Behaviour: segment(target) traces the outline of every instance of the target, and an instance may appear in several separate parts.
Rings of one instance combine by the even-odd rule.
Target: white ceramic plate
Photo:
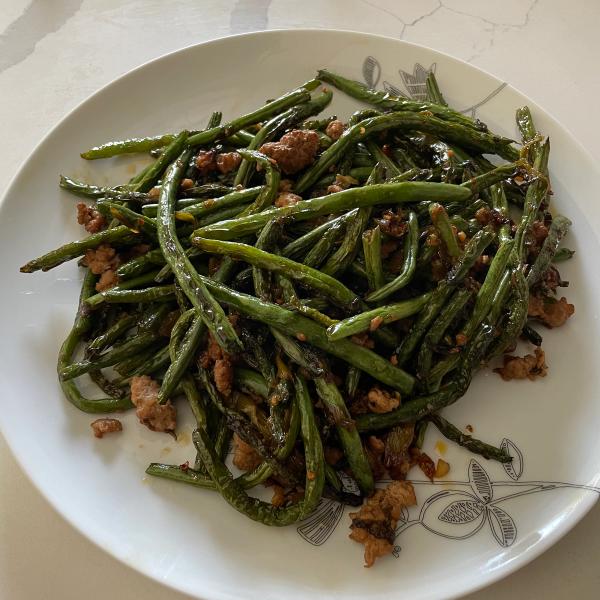
[[[600,208],[596,201],[599,172],[589,157],[560,125],[516,90],[485,73],[440,53],[396,40],[349,32],[321,31],[279,31],[233,37],[185,49],[149,63],[102,89],[67,116],[36,148],[9,188],[0,211],[0,252],[3,270],[0,310],[4,343],[0,347],[1,428],[13,451],[37,487],[74,526],[120,560],[163,583],[201,598],[303,599],[310,595],[321,598],[445,598],[460,595],[496,580],[530,561],[568,531],[597,500],[600,471],[599,335],[597,314]],[[90,418],[65,402],[56,383],[55,362],[58,346],[72,323],[81,278],[74,262],[46,274],[21,275],[17,268],[27,260],[82,234],[74,221],[73,199],[57,188],[59,172],[101,183],[124,181],[140,164],[124,159],[86,163],[78,158],[79,151],[106,140],[203,126],[212,110],[222,110],[226,118],[253,108],[308,79],[325,66],[378,87],[422,98],[425,71],[433,68],[449,104],[479,117],[501,134],[515,137],[514,108],[529,103],[539,129],[552,138],[551,167],[555,206],[574,220],[567,244],[577,250],[576,258],[560,270],[573,283],[566,296],[576,305],[576,316],[560,331],[543,332],[550,371],[541,381],[504,383],[493,373],[478,374],[466,397],[446,412],[457,425],[473,424],[476,435],[493,443],[505,441],[515,458],[512,469],[480,459],[450,445],[445,456],[452,469],[448,483],[416,483],[419,504],[401,525],[398,541],[403,551],[368,570],[362,568],[362,546],[347,540],[348,518],[332,504],[302,528],[271,529],[255,523],[232,510],[215,494],[143,476],[149,461],[181,462],[193,456],[190,421],[183,425],[178,443],[138,425],[133,415],[124,416],[124,432],[99,441],[91,437]],[[333,110],[346,118],[356,106],[338,93]],[[434,457],[438,433],[430,429],[426,447]]]

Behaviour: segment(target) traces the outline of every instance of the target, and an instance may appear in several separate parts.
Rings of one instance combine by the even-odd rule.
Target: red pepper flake
[[[398,364],[398,358],[396,354],[393,354],[389,359],[391,364],[395,366],[399,365]]]
[[[372,318],[370,322],[369,329],[370,331],[374,331],[378,329],[383,323],[384,321],[383,317],[379,316]]]
[[[307,479],[310,481],[312,481],[316,479],[316,473],[313,471],[307,471]]]
[[[465,346],[468,340],[466,335],[463,333],[459,333],[455,335],[456,345],[460,347]]]
[[[179,465],[180,468],[183,472],[187,472],[189,469],[190,468],[189,461],[187,461],[184,463]]]
[[[471,424],[467,424],[465,428],[469,433],[473,433],[474,429]]]
[[[299,333],[296,333],[296,338],[300,341],[305,342],[306,340],[307,339],[305,334],[301,332],[297,332]]]

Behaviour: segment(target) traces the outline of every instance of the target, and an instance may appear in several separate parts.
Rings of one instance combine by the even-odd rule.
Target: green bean
[[[87,299],[86,304],[94,309],[99,305],[104,302],[107,295],[113,295],[121,291],[127,290],[131,290],[150,283],[153,283],[157,272],[156,270],[151,272],[142,274],[137,277],[125,280],[124,282],[120,282],[107,290],[97,293]]]
[[[526,106],[525,106],[516,110],[516,122],[522,137],[522,142],[524,146],[521,152],[526,155],[531,163],[535,162],[536,157],[540,151],[540,145],[542,138],[539,134],[534,124],[530,109]]]
[[[168,145],[160,157],[155,162],[144,176],[135,186],[135,191],[142,192],[147,192],[155,185],[166,169],[181,153],[188,142],[189,132],[183,130]]]
[[[424,444],[425,438],[426,433],[429,422],[426,420],[421,420],[416,423],[415,427],[414,438],[415,436],[414,446],[422,450]]]
[[[541,174],[541,175],[529,184],[525,198],[525,202],[522,217],[515,235],[515,243],[517,251],[522,260],[524,260],[526,251],[525,242],[525,238],[537,216],[540,207],[542,203],[546,198],[548,190],[548,180],[546,176],[549,151],[549,140],[547,139],[541,146],[534,165],[534,170]]]
[[[122,264],[116,269],[116,273],[119,278],[119,281],[130,279],[138,276],[146,272],[156,266],[164,265],[164,258],[160,248],[156,248],[145,253]]]
[[[242,260],[260,268],[281,273],[307,287],[325,295],[338,305],[351,310],[357,306],[358,300],[356,294],[350,290],[336,279],[325,273],[278,255],[273,254],[245,244],[207,239],[197,236],[193,238],[193,243],[202,250],[209,253],[226,255],[238,260]]]
[[[92,320],[84,302],[94,289],[96,277],[87,269],[82,286],[78,309],[73,326],[58,352],[57,369],[59,376],[59,383],[64,394],[68,401],[81,411],[89,413],[105,413],[129,409],[133,406],[129,398],[112,398],[90,399],[84,397],[79,390],[75,382],[64,380],[60,375],[64,370],[70,367],[73,354],[83,337],[91,328]]]
[[[174,343],[169,344],[171,362],[163,379],[158,395],[158,400],[161,404],[167,401],[171,396],[174,390],[182,379],[198,348],[205,329],[204,323],[200,317],[195,315],[194,311],[190,311],[192,315],[192,319],[181,339],[180,343],[176,342],[177,337],[176,330],[176,326],[174,326],[171,339]],[[186,312],[179,317],[179,321],[184,320]]]
[[[433,203],[428,207],[432,222],[440,237],[448,254],[451,258],[455,259],[460,255],[461,251],[459,247],[456,235],[450,223],[447,212],[441,204]]]
[[[60,370],[59,374],[63,381],[67,381],[86,373],[91,370],[95,370],[111,366],[146,348],[155,342],[159,337],[157,333],[151,332],[145,332],[132,337],[103,354],[97,356],[92,359],[85,359],[77,363],[72,363],[65,366]]]
[[[312,229],[307,233],[295,239],[283,248],[281,254],[286,257],[295,259],[309,251],[322,237],[331,227],[337,226],[344,221],[345,215],[329,220],[322,224]]]
[[[306,473],[305,492],[301,512],[301,519],[309,516],[317,506],[321,498],[324,484],[324,462],[323,449],[313,410],[313,406],[306,382],[302,377],[297,375],[294,380],[296,391],[296,399],[300,411],[301,429],[305,455]]]
[[[417,371],[421,381],[429,372],[431,366],[433,351],[442,338],[447,329],[460,313],[471,298],[473,294],[471,290],[464,288],[456,291],[442,310],[436,320],[432,325],[422,341],[418,354],[417,361],[418,367]]]
[[[555,254],[562,239],[567,233],[572,223],[569,219],[561,215],[557,215],[553,219],[550,225],[547,236],[544,241],[539,253],[527,276],[527,283],[530,288],[538,283],[550,265]]]
[[[166,367],[171,361],[168,344],[156,351],[132,371],[132,375],[150,375]]]
[[[258,150],[265,143],[275,138],[279,133],[284,131],[298,122],[304,119],[320,112],[330,103],[333,95],[331,91],[324,91],[318,97],[305,103],[295,106],[280,114],[275,116],[265,123],[249,143],[247,149],[250,150]],[[250,161],[244,159],[239,167],[233,182],[234,186],[241,185],[246,186],[250,176]]]
[[[341,359],[371,375],[376,379],[404,393],[410,393],[414,384],[414,378],[375,353],[346,339],[335,341],[328,340],[325,329],[309,319],[274,304],[266,303],[254,297],[233,290],[206,278],[205,283],[218,300],[228,305],[251,318],[264,322],[290,335],[298,337],[317,347]]]
[[[187,193],[194,189],[205,189],[205,193],[200,196],[193,196],[182,198],[178,198],[176,202],[176,214],[183,212],[187,212],[190,208],[194,214],[197,209],[202,215],[211,212],[211,208],[218,209],[222,197],[234,194],[232,205],[240,196],[240,191],[243,195],[241,197],[244,201],[249,201],[253,200],[261,189],[259,186],[245,190],[236,190],[227,186],[221,186],[218,184],[206,184],[197,188],[191,188],[183,193]],[[157,215],[158,203],[147,203],[142,206],[142,213],[146,216],[153,218]],[[210,186],[215,186],[214,193],[210,193]],[[208,196],[206,200],[200,200],[201,197],[205,198]]]
[[[438,315],[452,292],[452,288],[446,281],[442,281],[432,293],[406,337],[402,341],[399,346],[395,351],[398,365],[402,366],[408,361],[417,346],[433,321]]]
[[[428,112],[438,117],[474,130],[486,130],[485,126],[450,108],[441,103],[435,103],[411,100],[394,96],[386,92],[373,90],[359,82],[348,79],[322,68],[317,74],[320,80],[330,84],[352,97],[385,110],[401,111]]]
[[[487,315],[494,305],[495,295],[505,274],[507,266],[514,248],[513,239],[502,243],[493,259],[485,279],[478,291],[473,309],[467,321],[462,328],[462,332],[468,340],[481,325]],[[450,371],[457,365],[460,359],[458,353],[447,357],[435,365],[427,379],[427,384],[430,388],[434,386]]]
[[[96,203],[97,210],[106,217],[112,218],[116,219],[135,233],[143,233],[153,241],[157,240],[156,225],[154,220],[119,204],[109,201],[101,200]]]
[[[426,83],[428,100],[433,103],[439,105],[447,107],[448,105],[443,96],[439,88],[434,72],[430,71],[427,76]]]
[[[522,136],[523,142],[524,144],[530,142],[539,135],[534,125],[530,109],[526,106],[523,107],[516,110],[516,121]]]
[[[493,209],[497,211],[508,220],[509,214],[508,202],[503,184],[496,184],[491,186],[489,191]],[[499,228],[498,235],[500,242],[508,241],[511,237],[511,230],[510,223],[506,222]]]
[[[324,371],[324,367],[322,359],[310,348],[300,344],[290,337],[280,332],[276,328],[271,328],[271,332],[279,346],[290,359],[299,366],[305,369],[309,373],[311,377],[319,377],[323,375]]]
[[[191,152],[187,151],[169,167],[165,176],[159,199],[157,222],[159,241],[166,259],[183,291],[199,314],[218,344],[228,352],[232,353],[241,348],[241,343],[222,308],[212,296],[204,283],[204,279],[197,272],[186,255],[177,236],[173,209],[175,204],[177,189]]]
[[[315,88],[313,82],[308,82],[304,86],[268,103],[259,109],[245,115],[239,117],[221,126],[203,131],[190,136],[188,143],[193,147],[210,144],[219,139],[224,137],[228,137],[251,125],[261,122],[276,114],[296,105],[310,100],[310,91]]]
[[[529,298],[529,289],[521,266],[516,260],[510,273],[510,280],[513,285],[510,309],[507,321],[499,338],[494,344],[490,352],[491,357],[500,355],[517,339],[521,332],[527,321]]]
[[[324,274],[332,277],[342,274],[354,260],[358,250],[358,243],[367,224],[371,213],[372,207],[362,207],[352,211],[347,215],[346,224],[346,231],[339,247],[327,260],[320,270]]]
[[[122,188],[111,188],[92,185],[61,175],[59,185],[63,189],[79,196],[96,199],[104,197],[114,200],[122,201],[143,203],[148,200],[149,195]]]
[[[132,377],[138,374],[143,375],[149,373],[140,373],[140,369],[148,364],[156,358],[157,353],[164,348],[164,340],[158,340],[151,344],[144,349],[139,351],[135,354],[124,358],[111,367],[121,376],[120,382],[126,383]]]
[[[266,399],[268,395],[268,386],[263,376],[249,369],[241,368],[236,368],[234,371],[234,381],[235,387],[245,392],[259,396]]]
[[[86,347],[86,353],[87,357],[91,357],[111,346],[124,334],[135,325],[138,317],[134,314],[125,314],[114,323],[114,324],[101,334],[92,340]]]
[[[139,138],[131,138],[123,140],[109,142],[92,148],[85,152],[81,153],[81,157],[87,160],[94,160],[104,158],[108,158],[129,153],[144,153],[154,149],[163,147],[171,143],[176,138],[172,133],[158,136]]]
[[[462,355],[458,372],[453,381],[439,390],[433,393],[413,398],[393,411],[381,414],[371,413],[359,416],[355,421],[358,432],[386,429],[404,423],[413,423],[455,402],[466,392],[472,377],[472,371],[479,366],[485,352],[492,340],[492,327],[485,321],[480,326],[477,333],[468,344],[465,351]]]
[[[376,132],[392,129],[411,131],[417,130],[442,136],[450,142],[464,147],[475,152],[497,154],[509,160],[516,160],[519,154],[511,145],[511,140],[476,130],[457,123],[449,122],[428,114],[403,111],[399,111],[368,118],[345,130],[341,137],[325,151],[321,155],[311,168],[302,175],[294,187],[295,192],[301,194],[308,189],[334,164],[356,144]]]
[[[336,323],[328,328],[326,333],[329,340],[335,341],[369,330],[373,331],[384,325],[407,317],[418,313],[429,302],[432,297],[432,293],[426,293],[421,296],[389,305],[376,308],[345,319]]]
[[[131,304],[157,302],[167,302],[172,300],[175,293],[174,285],[164,285],[141,289],[117,289],[111,288],[98,294],[93,298],[99,298],[92,301],[96,304],[101,302],[112,303],[127,303]]]
[[[243,190],[235,191],[220,197],[210,199],[183,207],[175,211],[175,217],[178,219],[186,218],[185,215],[191,215],[197,219],[213,213],[225,207],[239,206],[255,200],[263,188],[259,186]],[[153,212],[146,207],[145,214]],[[149,208],[155,205],[148,205]]]
[[[295,483],[295,476],[288,467],[279,461],[269,445],[264,441],[262,433],[257,425],[249,420],[246,416],[224,404],[221,399],[215,387],[210,380],[205,370],[200,370],[200,380],[205,390],[213,403],[224,416],[227,424],[244,442],[252,446],[268,465],[273,473],[290,483]]]
[[[493,229],[489,226],[475,233],[466,245],[461,256],[452,268],[447,274],[446,281],[451,285],[456,285],[464,279],[478,258],[482,255],[485,250],[493,240],[495,236]]]
[[[271,278],[271,272],[263,269],[258,266],[252,266],[252,276],[255,296],[267,301],[272,301]],[[266,224],[257,238],[255,247],[259,250],[267,251],[273,248],[277,239],[281,233],[281,229],[277,221],[273,220]]]
[[[172,305],[164,304],[149,305],[151,306],[145,308],[145,310],[142,314],[138,322],[138,331],[153,331],[158,329],[165,318],[172,309]]]
[[[40,257],[30,261],[20,268],[21,273],[30,273],[40,270],[47,271],[63,263],[84,255],[87,250],[96,248],[102,244],[123,243],[131,243],[135,241],[138,236],[134,235],[126,226],[120,226],[102,231],[92,235],[84,239],[68,243]]]
[[[342,447],[353,475],[363,495],[368,495],[374,490],[374,478],[360,437],[344,401],[336,385],[332,382],[328,382],[323,378],[314,380],[317,392],[328,414],[332,415]]]
[[[489,187],[502,181],[513,175],[517,169],[523,166],[523,161],[518,161],[499,166],[492,170],[470,179],[461,184],[462,186],[470,189],[474,195]]]
[[[296,221],[302,221],[329,214],[353,209],[378,205],[411,203],[418,200],[448,202],[466,200],[469,195],[468,190],[455,185],[425,182],[402,182],[395,184],[381,184],[358,188],[352,188],[322,197],[301,201],[294,205],[266,210],[261,213],[213,224],[195,231],[193,235],[227,240],[241,237],[254,233],[270,220],[276,218],[289,217]]]
[[[304,258],[304,265],[315,268],[319,268],[322,263],[326,260],[346,225],[348,215],[344,215],[344,218],[336,219],[330,222],[330,226],[324,232],[322,236],[314,245]]]
[[[370,161],[368,165],[353,167],[344,175],[354,178],[358,183],[363,183],[367,180],[375,165]],[[334,174],[328,174],[322,177],[315,183],[314,188],[319,189],[324,188],[335,183],[338,173]]]
[[[419,235],[419,230],[417,217],[414,212],[410,212],[408,220],[408,235],[406,235],[404,243],[404,264],[401,273],[392,281],[375,291],[370,293],[366,298],[367,302],[378,302],[383,300],[404,287],[410,282],[414,275],[417,263]]]
[[[375,141],[371,140],[366,140],[365,145],[377,164],[378,162],[386,171],[387,178],[398,176],[402,174],[402,169],[379,147]]]
[[[239,154],[246,160],[250,162],[255,163],[265,170],[265,183],[258,195],[252,204],[242,211],[241,216],[246,216],[261,212],[272,205],[277,197],[279,188],[280,178],[280,172],[277,164],[265,155],[255,150],[239,150]]]
[[[349,399],[355,399],[356,394],[361,377],[362,373],[358,368],[352,366],[348,368],[346,378],[346,392]]]
[[[471,452],[482,456],[487,459],[491,459],[504,463],[512,462],[512,458],[507,452],[500,448],[491,445],[463,433],[456,427],[439,415],[433,414],[428,416],[428,418],[446,438],[465,448]]]
[[[316,308],[307,304],[306,301],[300,301],[297,297],[294,301],[286,304],[285,307],[304,315],[323,326],[328,327],[338,322],[339,320],[333,319],[321,312]]]
[[[365,261],[365,268],[369,285],[370,292],[375,292],[384,286],[385,280],[381,256],[381,233],[378,225],[374,228],[366,231],[362,234],[362,242]]]

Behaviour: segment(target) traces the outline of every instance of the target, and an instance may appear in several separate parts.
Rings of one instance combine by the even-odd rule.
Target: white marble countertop
[[[600,91],[597,63],[600,52],[600,3],[596,0],[345,0],[171,0],[0,0],[0,109],[4,153],[0,168],[0,190],[4,189],[16,170],[38,141],[67,112],[100,87],[142,63],[183,46],[231,34],[266,29],[306,27],[350,29],[386,35],[433,47],[483,68],[509,82],[538,102],[570,129],[593,156],[600,161],[600,121],[585,107],[595,107]],[[0,436],[0,600],[56,599],[99,600],[108,596],[126,600],[176,600],[188,597],[169,590],[123,566],[85,539],[58,516],[25,477]],[[469,596],[470,600],[597,598],[600,580],[597,558],[600,554],[600,503],[558,544],[525,568],[491,587]]]

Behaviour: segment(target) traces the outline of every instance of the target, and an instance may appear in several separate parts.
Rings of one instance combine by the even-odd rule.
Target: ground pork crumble
[[[311,164],[314,160],[319,147],[319,137],[316,132],[309,130],[292,130],[281,137],[278,142],[269,142],[261,146],[260,152],[275,160],[283,173],[288,175],[297,173]]]
[[[111,418],[101,418],[92,422],[91,425],[95,437],[102,438],[104,434],[114,432],[118,432],[122,431],[122,426],[121,422],[117,419]]]
[[[302,197],[298,195],[288,191],[283,191],[285,192],[280,192],[273,205],[278,208],[288,206],[292,206],[296,204],[302,200]]]
[[[403,508],[416,505],[416,498],[412,484],[405,481],[393,481],[385,488],[379,489],[363,504],[358,512],[349,514],[352,521],[350,539],[365,545],[364,551],[365,567],[371,567],[377,558],[393,553],[395,534],[395,529]]]
[[[374,387],[367,393],[367,403],[370,410],[375,413],[387,413],[397,408],[400,404],[400,395],[396,392],[393,394],[378,387]]]
[[[208,369],[212,366],[215,385],[218,391],[226,397],[230,397],[233,389],[233,381],[234,373],[233,364],[230,356],[222,350],[212,335],[209,335],[208,343],[206,351],[201,354],[200,361],[201,368]]]
[[[262,463],[262,458],[254,448],[245,442],[234,432],[233,439],[233,457],[232,462],[237,468],[243,471],[252,471]]]
[[[528,354],[523,357],[518,357],[506,354],[503,358],[503,366],[493,370],[497,373],[506,381],[514,379],[525,379],[534,380],[540,377],[546,377],[548,367],[545,362],[545,353],[540,347],[535,347],[535,354]]]
[[[96,291],[100,292],[110,288],[118,283],[118,278],[116,270],[120,263],[120,258],[115,249],[108,244],[101,244],[96,248],[87,250],[83,259],[83,264],[89,267],[90,271],[96,275],[100,275],[100,278],[96,285]]]
[[[107,224],[106,220],[102,214],[94,208],[86,205],[85,203],[81,202],[76,205],[77,211],[77,220],[80,225],[83,225],[86,231],[91,234],[96,233],[104,229]]]
[[[142,376],[134,376],[131,381],[131,400],[136,408],[136,414],[141,423],[145,425],[153,431],[172,433],[176,427],[176,409],[169,400],[164,404],[158,404],[158,393],[160,389],[160,385],[149,376],[144,375]]]
[[[343,133],[344,133],[345,127],[344,123],[340,120],[336,119],[330,122],[327,126],[325,131],[326,135],[330,137],[334,141],[340,138]]]
[[[573,304],[568,303],[565,297],[561,297],[559,301],[551,297],[539,296],[531,294],[529,300],[528,315],[540,321],[549,328],[560,327],[574,314],[575,308]]]

